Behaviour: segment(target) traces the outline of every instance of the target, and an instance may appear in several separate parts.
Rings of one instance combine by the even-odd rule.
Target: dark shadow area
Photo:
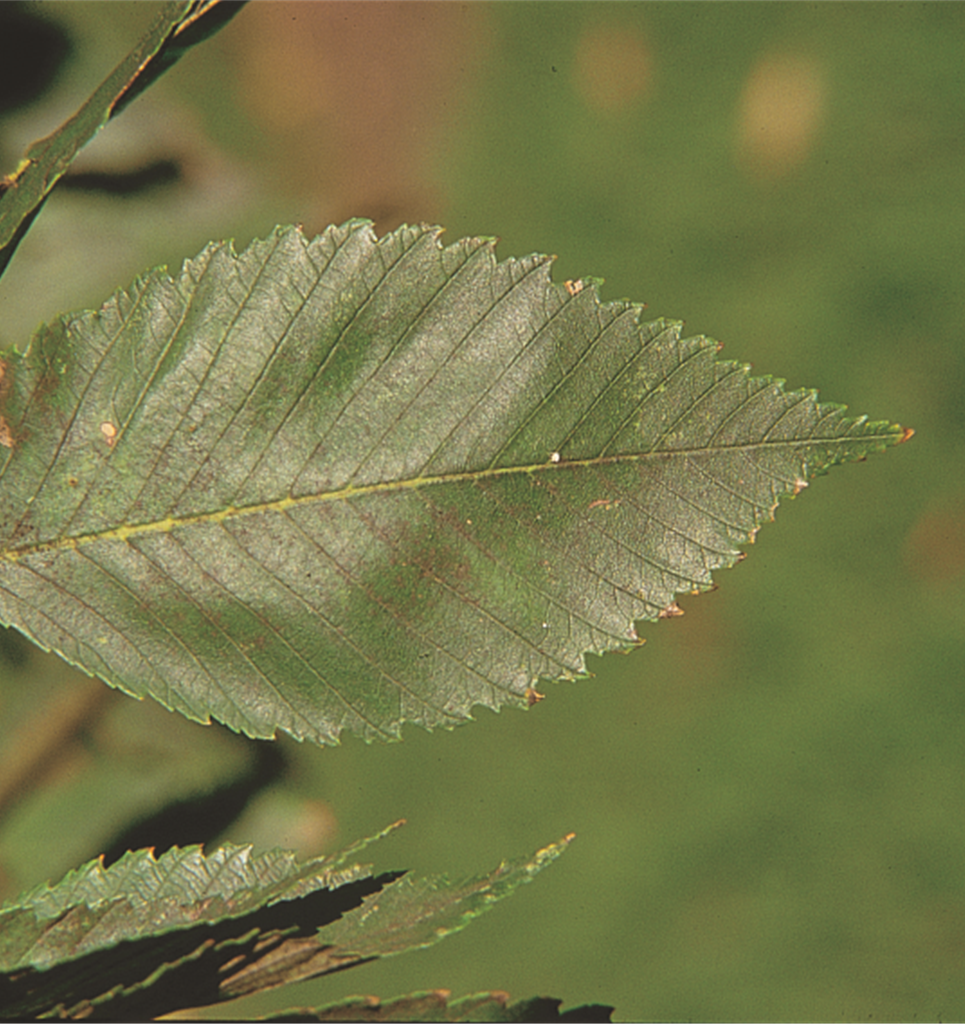
[[[286,767],[286,761],[277,746],[269,742],[252,741],[256,753],[251,769],[230,784],[202,795],[170,804],[160,811],[133,824],[112,843],[103,856],[105,867],[115,863],[127,851],[150,847],[159,855],[171,847],[209,843],[232,823],[256,794],[279,779]]]
[[[237,917],[123,942],[41,971],[30,967],[0,976],[0,1020],[23,1020],[47,1014],[64,1019],[83,1019],[91,1021],[131,1021],[152,1019],[178,1009],[221,1002],[220,987],[227,977],[268,957],[272,971],[293,970],[325,949],[323,942],[311,942],[318,930],[361,904],[363,900],[401,877],[404,872],[392,872],[346,884],[334,890],[323,889],[294,900],[284,900]],[[86,908],[73,908],[50,927],[70,926],[66,918],[97,913]],[[362,958],[321,968],[315,973],[326,973],[362,962]],[[110,992],[116,993],[99,1006],[92,1002]],[[147,986],[144,982],[161,967],[160,976]]]
[[[151,193],[161,188],[179,184],[183,178],[180,163],[171,159],[159,159],[141,167],[122,172],[95,171],[68,173],[59,181],[59,187],[63,190],[82,193],[124,198]]]
[[[0,662],[13,669],[20,669],[27,663],[32,646],[19,632],[12,628],[0,628]]]
[[[63,30],[20,3],[1,3],[0,8],[0,115],[27,105],[43,94],[52,84],[71,51],[70,41]]]

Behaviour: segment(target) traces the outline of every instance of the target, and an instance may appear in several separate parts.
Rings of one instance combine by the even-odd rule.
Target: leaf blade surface
[[[447,990],[414,993],[383,1002],[375,997],[354,997],[336,1004],[315,1008],[295,1008],[257,1020],[269,1024],[285,1022],[311,1024],[330,1021],[389,1022],[438,1022],[442,1024],[466,1024],[470,1022],[511,1022],[515,1024],[549,1024],[553,1022],[580,1022],[584,1024],[610,1021],[613,1008],[596,1004],[584,1005],[560,1012],[561,1000],[544,997],[529,998],[511,1002],[507,993],[501,991],[480,993],[452,1000]]]
[[[643,322],[639,305],[600,302],[593,287],[552,285],[546,256],[496,262],[493,241],[469,238],[444,248],[434,228],[403,228],[377,240],[368,224],[356,220],[308,241],[295,229],[280,229],[237,256],[229,245],[211,245],[174,279],[155,271],[94,312],[61,319],[5,365],[0,437],[0,617],[107,682],[203,721],[212,716],[253,736],[271,736],[277,728],[325,743],[347,728],[367,737],[395,738],[405,720],[431,727],[464,721],[474,705],[526,704],[538,679],[580,676],[585,653],[632,646],[635,621],[665,616],[677,593],[709,588],[713,570],[733,564],[783,494],[798,492],[815,473],[903,440],[901,427],[859,419],[717,357],[717,345],[706,338],[682,339],[676,322]]]
[[[0,1020],[48,1015],[66,1019],[147,1019],[180,1009],[222,1002],[432,944],[463,927],[557,859],[573,838],[571,834],[525,858],[504,862],[488,874],[455,881],[437,875],[406,884],[404,871],[373,876],[369,868],[344,862],[372,840],[364,841],[338,855],[298,863],[292,854],[277,850],[254,857],[250,847],[222,847],[206,855],[200,847],[173,848],[155,859],[151,850],[137,850],[106,869],[100,861],[89,862],[53,886],[43,885],[0,907]]]

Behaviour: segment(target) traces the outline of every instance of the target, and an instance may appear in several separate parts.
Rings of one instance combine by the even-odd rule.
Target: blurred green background
[[[81,182],[54,195],[0,285],[0,345],[22,344],[43,316],[99,302],[146,267],[191,256],[211,237],[265,235],[277,220],[313,229],[360,214],[385,231],[404,220],[444,222],[450,236],[499,234],[502,256],[558,252],[555,278],[605,277],[604,298],[631,298],[726,343],[725,354],[865,413],[915,427],[911,444],[819,479],[761,532],[748,558],[709,595],[680,599],[686,617],[639,629],[649,642],[631,655],[591,659],[593,680],[547,687],[548,699],[527,713],[487,714],[452,734],[407,729],[402,744],[315,749],[279,740],[286,764],[223,837],[330,850],[405,816],[409,824],[374,852],[379,867],[464,876],[576,831],[574,847],[533,885],[441,945],[247,1001],[236,1014],[444,986],[457,995],[489,989],[616,1005],[615,1020],[965,1019],[965,352],[965,4],[738,3],[253,4],[135,105],[84,155],[90,171],[120,175],[173,159],[178,179],[123,196]],[[6,896],[102,852],[130,821],[249,772],[255,745],[110,693],[7,634],[0,663],[0,883]],[[5,172],[31,139],[54,128],[112,67],[151,17],[153,4],[54,3],[24,6],[62,27],[72,50],[48,92],[0,117]]]

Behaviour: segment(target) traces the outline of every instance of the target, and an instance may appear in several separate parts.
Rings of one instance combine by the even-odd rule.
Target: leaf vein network
[[[503,515],[515,520],[519,526],[537,540],[544,549],[555,551],[554,547],[532,523],[525,522],[517,512],[502,501],[494,491],[485,487],[482,482],[477,481],[477,485],[501,511]],[[648,602],[637,593],[629,590],[615,583],[597,569],[584,561],[575,553],[579,551],[579,546],[573,544],[568,551],[568,555],[590,577],[612,589],[623,592],[635,601],[651,606]],[[626,637],[614,634],[591,622],[578,612],[565,605],[551,594],[537,588],[537,592],[551,602],[567,612],[569,616],[581,622],[592,632],[598,632],[622,644],[626,644]],[[554,492],[553,497],[557,500],[576,518],[579,514]],[[585,524],[597,532],[602,533],[598,524],[584,519]],[[532,581],[518,576],[527,587],[534,587]]]
[[[428,707],[433,706],[413,691],[403,682],[394,676],[372,656],[367,653],[345,632],[343,628],[327,615],[316,605],[308,601],[275,572],[266,566],[242,544],[240,540],[231,530],[224,527],[231,540],[258,569],[266,574],[316,617],[344,643],[359,655],[372,667],[377,674],[411,696],[413,700]],[[312,674],[346,706],[377,733],[383,736],[388,735],[350,701],[336,685],[321,675],[312,664],[303,658]],[[316,538],[306,532],[286,511],[284,517],[287,523],[317,549],[321,555],[329,560],[346,581],[355,586],[361,586],[348,571],[341,566]],[[298,657],[302,657],[280,632],[274,631]]]
[[[417,471],[422,475],[444,446],[464,425],[504,379],[511,369],[516,366],[525,354],[533,349],[542,339],[545,332],[563,312],[570,299],[564,303],[547,318],[518,349],[498,373],[468,407],[466,411],[454,424],[446,436],[440,442],[437,448]],[[539,273],[546,264],[538,261],[519,281],[511,283],[510,290],[517,288],[533,273]],[[500,453],[519,431],[518,427],[490,462],[490,467],[494,464]],[[545,404],[545,396],[526,418],[526,423]],[[501,295],[500,302],[505,297]]]
[[[169,515],[174,512],[205,466],[209,464],[218,447],[231,427],[248,407],[258,387],[281,350],[298,315],[298,311],[292,315],[286,328],[276,340],[268,357],[264,360],[257,376],[242,401],[225,421],[220,431],[210,444],[204,458],[200,461],[195,470],[169,502]],[[250,286],[246,297],[238,303],[236,312],[224,330],[224,334],[216,352],[211,356],[208,369],[213,368],[218,352],[246,309],[260,282],[267,272],[273,258],[278,251],[279,239],[275,235],[273,248],[266,256]],[[188,411],[194,406],[208,376],[208,371],[190,402],[186,404],[179,426],[183,423]],[[299,312],[303,309],[319,283],[320,277],[299,304]],[[236,264],[233,269],[238,269]]]
[[[376,375],[399,350],[413,330],[413,324],[408,324],[398,337],[393,340],[387,352],[365,379],[352,388],[309,454],[304,458],[301,466],[291,477],[293,488],[315,456],[325,445],[336,426]],[[389,266],[383,265],[383,273],[378,283],[372,287],[341,329],[331,349],[292,406],[292,412],[316,383],[363,312],[379,297],[379,287],[386,281],[393,271],[401,267],[419,238],[416,238]],[[449,280],[444,280],[437,292],[448,286]],[[461,264],[456,273],[461,273],[467,261]],[[421,309],[416,319],[424,312],[427,302]],[[357,471],[357,462],[352,472]],[[380,246],[377,251],[383,252]]]
[[[260,621],[308,671],[315,678],[373,730],[385,736],[381,730],[347,700],[337,687],[322,676],[315,666],[300,652],[282,631],[248,603],[240,599],[224,582],[214,575],[174,536],[173,540],[204,576],[233,601]],[[291,701],[231,635],[211,619],[198,601],[197,605],[204,615],[238,653],[270,687],[290,710],[293,716],[307,725],[312,733],[316,730],[316,724],[294,705]],[[244,552],[250,559],[272,577],[277,578],[260,564],[250,553]],[[230,532],[220,523],[222,530],[230,536]],[[176,586],[181,587],[176,581],[172,580]]]
[[[256,473],[266,457],[274,440],[281,436],[287,424],[307,395],[314,388],[341,348],[343,342],[353,326],[371,302],[375,293],[373,288],[366,296],[339,331],[324,357],[298,393],[294,395],[286,410],[280,416],[277,425],[235,490],[233,501],[237,500]],[[313,292],[323,283],[336,257],[355,236],[349,234],[338,242],[329,260],[320,271],[311,259],[312,249],[310,244],[304,249],[318,276]],[[352,399],[354,392],[346,401],[324,435],[318,439],[313,450],[305,459],[300,469],[291,476],[292,484],[299,477],[314,455],[322,446],[330,429]],[[384,269],[382,281],[402,261],[409,250],[405,248],[390,267]]]
[[[543,653],[525,638],[520,636],[513,628],[492,615],[485,609],[469,600],[463,595],[449,587],[442,578],[414,559],[411,552],[404,550],[358,509],[352,509],[355,513],[383,543],[412,563],[420,566],[433,582],[440,585],[474,611],[481,611],[497,626],[524,645],[532,647],[541,654]],[[447,648],[438,645],[430,640],[431,644],[451,656],[455,661],[494,689],[518,695],[512,686],[500,683],[474,668]]]
[[[471,674],[475,675],[488,686],[499,689],[497,684],[437,642],[430,636],[421,632],[407,619],[400,615],[397,610],[388,606],[381,597],[359,580],[296,521],[289,516],[290,521],[321,554],[330,561],[337,571],[348,584],[357,588],[370,600],[374,601],[382,611],[420,642],[427,644]],[[455,720],[462,719],[431,704],[400,681],[383,673],[403,691],[408,694],[416,701],[437,712]]]

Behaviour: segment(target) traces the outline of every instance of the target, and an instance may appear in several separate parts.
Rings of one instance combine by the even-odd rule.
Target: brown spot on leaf
[[[571,297],[577,295],[584,289],[585,285],[582,280],[568,280],[564,282],[564,288]]]
[[[15,445],[13,434],[9,424],[5,417],[0,414],[0,445],[12,449]]]
[[[676,602],[670,602],[672,603],[658,613],[658,619],[667,619],[681,616],[685,613],[677,604]]]
[[[531,707],[543,700],[544,700],[546,695],[539,692],[534,687],[528,687],[525,692],[526,701],[528,706]]]
[[[115,441],[117,433],[116,427],[110,421],[105,421],[100,425],[100,430],[105,440],[109,447],[112,447]]]

